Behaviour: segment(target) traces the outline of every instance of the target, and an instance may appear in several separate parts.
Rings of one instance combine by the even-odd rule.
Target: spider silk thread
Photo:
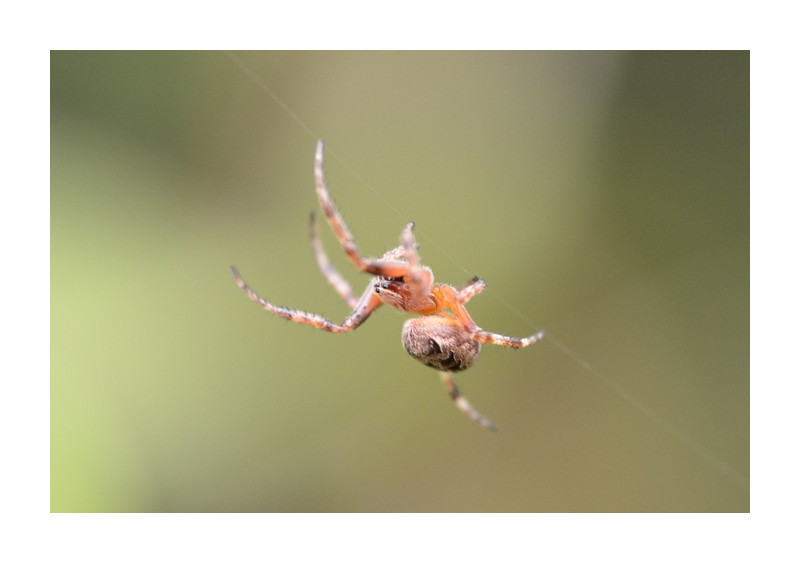
[[[584,370],[601,382],[633,407],[706,463],[739,487],[745,490],[749,488],[749,480],[729,464],[721,459],[709,449],[684,433],[626,390],[612,379],[602,373],[549,332],[548,331],[542,343],[549,342]],[[260,77],[233,52],[225,51],[229,59],[238,67],[316,142],[321,137],[300,118],[267,84],[264,80]],[[379,200],[406,223],[410,220],[404,214],[346,162],[333,150],[326,146],[326,155],[332,156]],[[487,288],[484,294],[489,295],[534,330],[538,329],[531,320],[496,292]],[[421,230],[415,227],[415,233],[427,241],[426,245],[433,248],[469,276],[471,272]]]

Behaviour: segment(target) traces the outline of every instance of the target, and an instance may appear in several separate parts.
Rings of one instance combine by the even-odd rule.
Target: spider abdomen
[[[481,344],[471,338],[470,334],[462,327],[456,319],[447,315],[428,315],[411,319],[404,324],[402,334],[402,341],[405,348],[410,355],[430,367],[445,371],[461,371],[473,365],[481,350]]]

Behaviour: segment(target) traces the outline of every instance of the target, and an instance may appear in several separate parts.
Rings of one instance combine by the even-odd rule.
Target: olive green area
[[[260,84],[224,52],[53,52],[51,58],[51,510],[55,512],[480,512],[749,511],[749,53],[745,52],[245,52],[236,54]],[[479,274],[490,288],[468,304],[475,321],[485,329],[523,337],[545,328],[547,339],[522,351],[486,346],[475,366],[456,376],[464,395],[500,429],[489,433],[454,408],[435,372],[406,355],[399,340],[405,316],[384,306],[353,334],[330,334],[279,319],[246,299],[227,270],[233,263],[256,291],[276,303],[343,320],[349,309],[319,274],[308,243],[308,216],[316,207],[312,164],[316,136],[327,140],[329,187],[365,255],[375,256],[396,245],[403,223],[414,220],[422,258],[441,282],[458,285]],[[370,279],[350,266],[325,225],[320,228],[332,261],[359,293]]]

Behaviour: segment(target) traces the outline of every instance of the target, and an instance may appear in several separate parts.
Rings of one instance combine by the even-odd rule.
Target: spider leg
[[[470,298],[486,289],[486,283],[476,278],[458,289],[439,284],[433,289],[437,289],[443,307],[447,307],[451,309],[465,331],[470,334],[471,338],[478,342],[498,345],[518,349],[540,341],[544,336],[544,330],[527,337],[521,338],[503,335],[482,330],[472,319],[463,304]]]
[[[355,296],[350,285],[339,273],[330,262],[323,248],[318,231],[315,215],[312,211],[310,219],[310,235],[312,248],[319,268],[326,280],[345,301],[351,309],[355,309],[358,303],[358,299]]]
[[[420,265],[419,256],[417,251],[418,247],[413,233],[414,223],[409,221],[404,227],[401,233],[401,244],[407,263],[411,269],[419,269]]]
[[[320,205],[331,228],[350,261],[360,270],[371,274],[386,277],[402,277],[406,273],[408,266],[405,262],[397,260],[390,261],[372,260],[365,259],[361,254],[349,229],[345,223],[339,211],[331,199],[325,180],[323,166],[323,143],[320,139],[317,144],[315,156],[315,173],[316,191]]]
[[[486,289],[486,282],[479,278],[475,278],[458,289],[438,283],[434,288],[438,294],[442,306],[451,309],[461,325],[472,339],[483,344],[494,344],[511,348],[523,348],[541,340],[544,336],[544,330],[525,338],[519,338],[482,330],[472,319],[464,306],[467,300]]]
[[[382,302],[373,291],[372,281],[367,287],[350,315],[340,324],[334,323],[319,315],[281,306],[277,306],[262,298],[251,289],[239,274],[235,267],[231,266],[230,270],[239,286],[248,296],[252,300],[268,311],[284,319],[313,326],[327,332],[338,333],[352,331],[362,324]]]
[[[496,431],[497,427],[493,423],[478,412],[467,400],[461,393],[456,384],[450,372],[439,371],[441,378],[449,395],[453,400],[457,407],[474,421],[491,431]]]
[[[431,270],[421,267],[418,252],[418,246],[413,234],[414,222],[409,222],[405,226],[401,234],[401,243],[407,264],[407,272],[405,276],[405,281],[409,286],[413,294],[419,296],[428,296],[433,285],[433,276]]]
[[[471,280],[458,288],[457,289],[457,299],[459,303],[464,304],[476,295],[483,292],[486,288],[486,282],[477,276]]]
[[[404,250],[402,246],[398,246],[390,250],[383,254],[380,260],[383,261],[400,261],[401,258],[404,257]]]
[[[523,338],[508,336],[481,330],[472,334],[472,338],[478,342],[498,345],[518,349],[540,341],[544,336],[544,331],[540,331],[530,336]]]

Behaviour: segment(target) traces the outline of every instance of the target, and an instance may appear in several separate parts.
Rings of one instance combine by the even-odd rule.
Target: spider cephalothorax
[[[476,277],[458,288],[435,282],[431,269],[420,264],[417,245],[413,235],[413,223],[409,223],[401,230],[401,245],[387,252],[380,259],[366,259],[361,255],[352,235],[329,195],[323,172],[323,142],[318,141],[315,158],[316,190],[319,202],[327,221],[350,261],[361,271],[375,276],[360,297],[356,298],[349,284],[330,263],[321,245],[313,213],[311,217],[311,235],[312,245],[319,268],[330,284],[352,309],[350,315],[339,325],[318,315],[275,305],[258,296],[245,282],[233,266],[231,270],[238,284],[252,300],[279,317],[335,333],[352,331],[361,325],[378,306],[384,304],[404,312],[421,315],[406,322],[403,327],[402,342],[408,353],[423,363],[438,370],[449,394],[459,408],[474,420],[489,429],[496,430],[495,426],[474,409],[459,391],[452,377],[452,373],[466,369],[474,363],[480,352],[482,342],[514,348],[525,347],[542,339],[542,331],[524,339],[484,331],[474,323],[464,305],[474,296],[485,290],[486,282]]]

